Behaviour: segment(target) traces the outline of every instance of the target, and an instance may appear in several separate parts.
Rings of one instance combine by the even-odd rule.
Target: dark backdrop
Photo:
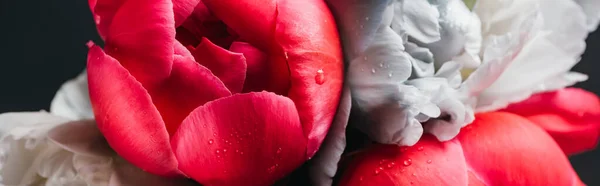
[[[74,77],[84,69],[87,50],[85,43],[90,40],[101,42],[96,32],[86,0],[0,0],[0,113],[11,111],[29,111],[47,109],[54,94],[63,82]],[[598,94],[600,93],[600,63],[596,62],[600,59],[600,32],[590,35],[587,41],[588,47],[582,61],[574,70],[590,75],[590,80],[577,85]],[[600,151],[598,150],[571,157],[572,163],[584,182],[590,185],[600,185]],[[548,162],[548,166],[552,166],[552,162]]]

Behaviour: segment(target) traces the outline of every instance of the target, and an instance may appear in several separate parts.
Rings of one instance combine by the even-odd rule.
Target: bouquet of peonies
[[[593,0],[88,0],[100,36],[105,43],[102,47],[90,42],[86,72],[63,85],[52,102],[50,112],[0,113],[0,185],[21,186],[137,185],[142,186],[184,185],[243,186],[286,185],[348,186],[359,185],[489,186],[512,185],[583,185],[566,156],[595,148],[600,134],[600,99],[592,93],[579,89],[566,87],[587,79],[586,75],[570,71],[583,53],[587,34],[596,29],[600,20],[600,1]]]

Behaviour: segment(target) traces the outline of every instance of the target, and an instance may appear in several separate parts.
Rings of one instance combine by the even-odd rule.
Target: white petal
[[[320,149],[310,162],[309,174],[312,184],[316,186],[332,186],[332,180],[336,173],[338,168],[338,164],[345,149],[346,145],[346,128],[350,114],[351,102],[350,92],[348,88],[345,87],[336,116],[323,143],[320,148]]]
[[[357,102],[358,106],[363,109],[368,110],[375,108],[381,105],[389,103],[390,100],[394,100],[398,93],[398,85],[409,78],[411,73],[411,68],[410,55],[403,51],[404,49],[401,38],[397,35],[389,28],[381,28],[375,37],[373,44],[367,49],[363,55],[351,60],[348,72],[348,80],[351,87],[352,93]]]
[[[438,7],[440,12],[441,40],[433,43],[424,43],[421,45],[429,48],[434,55],[437,68],[439,67],[445,62],[452,60],[459,63],[468,68],[474,68],[480,65],[480,60],[478,55],[481,45],[481,27],[480,22],[476,15],[469,10],[461,0],[448,0],[447,2],[441,3]]]
[[[546,84],[552,80],[565,75],[578,61],[578,59],[585,47],[584,42],[587,33],[585,25],[585,17],[581,12],[580,7],[571,1],[567,0],[558,0],[553,3],[545,3],[541,2],[533,7],[541,12],[541,18],[543,25],[540,32],[532,33],[531,39],[527,40],[523,47],[509,63],[497,79],[485,90],[481,94],[478,101],[477,111],[487,111],[501,108],[511,103],[520,101],[525,99],[535,92],[552,90],[566,84],[559,81],[561,86]],[[544,84],[544,88],[539,86]]]
[[[84,119],[92,119],[94,116],[91,106],[89,95],[87,79],[87,75],[85,71],[76,78],[72,80],[66,82],[58,91],[52,101],[50,110],[53,114],[75,120]]]
[[[56,126],[67,121],[66,119],[53,116],[44,112],[24,112],[22,113],[10,113],[0,114],[0,183],[6,185],[26,185],[38,182],[43,180],[38,175],[38,171],[40,167],[38,158],[53,155],[48,153],[56,149],[47,143],[46,136],[47,131]]]
[[[429,3],[428,0],[408,0],[401,3],[395,3],[395,17],[391,27],[395,30],[404,30],[410,36],[423,43],[431,43],[441,39],[439,20],[440,14],[435,6]]]
[[[587,27],[589,32],[596,30],[600,21],[600,1],[596,0],[575,0],[575,2],[579,4],[583,9],[587,16],[586,23],[587,21]]]

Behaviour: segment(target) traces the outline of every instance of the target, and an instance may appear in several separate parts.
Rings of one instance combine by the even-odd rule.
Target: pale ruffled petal
[[[84,119],[91,119],[95,117],[93,113],[89,96],[87,77],[87,74],[84,70],[78,77],[63,84],[56,94],[51,104],[50,110],[52,114],[75,120]]]
[[[586,23],[587,21],[587,27],[589,32],[596,30],[600,21],[600,1],[596,0],[575,0],[575,2],[579,4],[583,9],[587,16]]]
[[[404,50],[403,41],[390,27],[382,27],[376,34],[372,45],[360,56],[351,61],[348,70],[348,80],[349,84],[352,89],[352,93],[359,107],[363,109],[367,112],[380,106],[388,103],[392,100],[396,100],[399,93],[398,85],[408,79],[411,74],[411,67],[410,56]]]
[[[434,55],[436,66],[439,67],[444,63],[451,60],[461,64],[467,68],[476,68],[481,62],[478,55],[480,51],[482,39],[480,22],[476,14],[472,13],[461,0],[449,0],[447,1],[441,1],[437,7],[439,9],[440,15],[439,23],[441,27],[441,40],[433,43],[422,43],[422,46],[429,48]]]
[[[435,5],[429,3],[428,0],[407,0],[402,3],[395,3],[394,11],[395,15],[394,21],[391,26],[395,31],[400,32],[405,31],[410,36],[423,43],[431,43],[441,39],[439,19],[440,15]]]
[[[515,28],[514,24],[520,24],[524,23],[538,25],[541,30],[521,30],[516,33],[523,33],[530,35],[518,53],[506,53],[498,55],[484,54],[484,63],[491,63],[500,58],[507,58],[502,56],[511,55],[512,60],[505,60],[506,64],[496,65],[506,67],[492,70],[501,71],[496,80],[486,83],[491,83],[479,96],[477,102],[477,111],[483,111],[496,110],[514,102],[524,100],[532,94],[541,91],[547,91],[563,87],[555,85],[548,85],[549,80],[556,80],[562,77],[570,77],[565,75],[577,62],[585,47],[584,41],[587,34],[584,16],[579,6],[570,0],[558,0],[553,3],[545,3],[541,1],[533,1],[529,3],[522,1],[502,1],[503,3],[488,1],[477,4],[476,9],[488,29],[484,29],[486,33],[496,33],[500,35],[514,35],[515,32],[500,33],[492,28],[501,28],[498,24],[504,27]],[[573,80],[581,80],[581,78],[569,78],[555,81],[561,85],[574,84]],[[539,12],[537,16],[524,16],[529,14],[515,11],[528,11],[530,15]],[[482,67],[476,71],[485,71],[491,68]],[[495,14],[490,14],[491,10],[496,10]],[[534,18],[532,23],[528,20]],[[509,19],[512,23],[507,25]],[[469,79],[476,77],[472,75]],[[491,51],[486,48],[486,52]]]
[[[57,146],[52,144],[47,141],[46,136],[47,132],[54,127],[68,121],[63,118],[57,117],[45,112],[24,112],[22,113],[10,113],[0,114],[0,183],[4,185],[23,185],[40,184],[47,183],[51,185],[56,181],[55,177],[42,177],[45,176],[58,176],[64,180],[63,184],[80,182],[75,177],[74,170],[63,167],[64,160],[70,157],[68,153],[66,154]]]
[[[346,87],[342,95],[335,119],[320,149],[310,162],[309,174],[312,185],[319,186],[332,186],[332,180],[336,173],[338,168],[338,163],[346,147],[346,128],[350,114],[351,102],[350,89]]]

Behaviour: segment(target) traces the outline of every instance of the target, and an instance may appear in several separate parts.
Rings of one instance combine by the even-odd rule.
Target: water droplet
[[[432,160],[427,160],[427,163],[430,164],[432,163]]]
[[[388,76],[388,78],[392,78],[393,74],[391,73],[389,73]]]
[[[379,171],[381,170],[377,169],[374,171],[375,175],[377,175],[381,172]]]
[[[383,159],[381,161],[380,159],[379,165],[385,164],[384,163],[388,160]]]
[[[213,132],[213,136],[216,136],[218,134],[214,133]]]
[[[368,60],[367,56],[364,56],[363,58],[366,62]]]
[[[223,153],[226,153],[227,151],[227,149],[223,149]]]
[[[403,165],[406,166],[410,166],[412,164],[412,160],[410,158],[408,159],[403,161]]]
[[[364,27],[364,25],[361,24],[360,27],[362,30]]]
[[[383,68],[384,64],[382,63],[380,63],[379,66],[381,68]]]
[[[387,167],[390,168],[394,167],[396,165],[394,164],[396,163],[392,162],[388,164]]]
[[[320,68],[317,72],[317,74],[315,76],[315,82],[320,85],[324,83],[325,81],[324,71],[321,69]]]
[[[208,141],[209,144],[213,144],[214,142],[212,139]]]
[[[243,155],[245,153],[242,151],[240,151],[240,155]]]
[[[424,149],[423,145],[422,147],[421,145],[419,148],[418,146],[418,151],[423,151]]]
[[[362,175],[359,179],[359,181],[361,181],[362,182],[364,178],[363,177]]]
[[[369,17],[365,17],[365,20],[368,21],[369,21],[370,18]]]
[[[376,70],[374,69],[371,70],[372,74],[375,74]]]
[[[235,150],[236,153],[239,153],[239,150]]]
[[[416,177],[417,176],[416,173],[412,173],[412,176]]]
[[[220,154],[220,150],[216,150],[216,153],[219,154]]]
[[[278,154],[280,154],[282,150],[281,148],[278,148],[276,152]]]

